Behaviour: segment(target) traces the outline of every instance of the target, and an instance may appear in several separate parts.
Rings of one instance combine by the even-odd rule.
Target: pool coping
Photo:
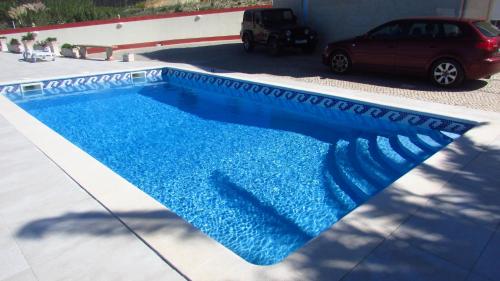
[[[171,212],[165,207],[33,117],[2,95],[0,99],[0,113],[65,172],[134,232],[158,254],[184,275],[193,280],[295,280],[314,279],[312,269],[299,266],[305,262],[319,265],[326,262],[350,260],[342,268],[330,272],[331,280],[339,279],[347,273],[410,216],[416,211],[416,206],[422,206],[446,184],[446,180],[438,181],[425,177],[423,166],[439,168],[464,166],[474,158],[474,154],[462,153],[470,141],[477,147],[488,146],[500,133],[500,114],[467,109],[465,114],[464,108],[379,95],[370,95],[366,98],[367,93],[316,85],[288,80],[278,81],[249,75],[205,70],[192,66],[163,63],[158,68],[170,67],[262,83],[350,99],[407,110],[471,121],[479,124],[453,143],[427,160],[352,212],[282,262],[271,266],[259,266],[248,263]],[[141,222],[120,216],[120,212],[152,212],[165,219],[165,226],[161,232],[145,232],[137,229],[145,229],[133,226]],[[449,157],[458,153],[465,155],[457,162],[449,163]],[[375,208],[379,214],[376,218],[368,216],[369,211]],[[149,66],[129,70],[136,71],[156,68]],[[348,248],[351,243],[360,245],[355,251]],[[454,171],[449,170],[445,178],[452,179]],[[395,196],[399,200],[397,205],[393,203]],[[108,71],[91,75],[112,73]],[[49,79],[57,79],[65,77],[50,77]]]

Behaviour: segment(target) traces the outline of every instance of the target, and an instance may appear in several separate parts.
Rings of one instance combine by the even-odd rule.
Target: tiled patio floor
[[[60,168],[0,115],[0,281],[17,280],[181,280],[184,279],[123,224],[81,188]],[[387,236],[383,236],[384,229],[369,232],[370,225],[360,225],[358,229],[344,229],[352,234],[352,239],[336,242],[343,245],[346,252],[362,256],[361,261],[353,264],[350,255],[337,261],[305,256],[293,266],[306,273],[310,280],[500,280],[500,171],[500,131],[485,145],[479,146],[465,136],[454,147],[457,151],[450,153],[458,163],[466,159],[466,165],[439,169],[423,166],[427,177],[436,182],[447,182],[433,197],[416,198],[414,207],[417,211]],[[0,64],[9,66],[9,71],[0,74],[0,82],[96,72],[163,65],[156,61],[142,61],[131,63],[60,59],[53,63],[29,64],[17,61],[17,56],[0,53]],[[492,107],[483,106],[481,99],[467,101],[462,105],[498,111],[497,89],[493,89]],[[360,251],[366,243],[375,245],[374,250],[367,252]],[[370,216],[379,220],[385,219],[374,209]],[[280,280],[264,276],[262,280]],[[395,195],[391,202],[399,202]],[[278,79],[288,79],[285,74]],[[316,241],[317,246],[321,247],[321,241]],[[469,95],[481,95],[476,91]],[[142,57],[149,56],[143,51]],[[268,76],[272,74],[255,74]]]

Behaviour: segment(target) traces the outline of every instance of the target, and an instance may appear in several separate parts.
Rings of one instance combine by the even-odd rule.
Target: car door
[[[395,53],[395,57],[396,67],[399,72],[403,72],[420,73],[425,74],[430,60],[436,56],[441,50],[440,27],[440,23],[435,21],[418,20],[408,22],[408,30],[407,34],[399,43]]]
[[[352,51],[352,58],[353,64],[365,69],[371,69],[383,71],[390,71],[394,70],[395,56],[394,57],[395,50],[398,46],[398,40],[402,37],[405,30],[403,22],[391,22],[383,25],[371,31],[366,35],[359,38],[353,45],[351,49]]]

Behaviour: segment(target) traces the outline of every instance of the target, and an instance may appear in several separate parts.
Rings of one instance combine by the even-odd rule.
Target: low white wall
[[[124,22],[120,24],[115,23],[94,25],[38,31],[38,39],[42,40],[48,37],[56,37],[60,43],[83,44],[110,45],[119,45],[192,38],[223,36],[238,35],[240,30],[243,15],[243,11],[235,11],[218,13],[193,15],[187,16]],[[27,32],[16,33],[3,35],[10,41],[10,37],[19,39]]]

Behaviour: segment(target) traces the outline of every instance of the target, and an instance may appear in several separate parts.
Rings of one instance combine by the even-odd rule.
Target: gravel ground
[[[169,62],[185,63],[206,68],[213,68],[227,71],[269,76],[278,76],[318,84],[363,91],[373,94],[380,93],[422,100],[483,110],[500,112],[500,74],[495,75],[491,79],[468,81],[459,89],[447,90],[431,85],[426,79],[404,76],[374,73],[362,73],[358,72],[343,76],[332,75],[321,62],[319,49],[316,54],[307,55],[291,50],[279,57],[270,57],[264,48],[258,48],[251,54],[245,53],[238,41],[227,41],[222,43],[207,43],[157,47],[128,51],[136,54],[136,60],[157,60]],[[117,52],[116,57],[120,57],[121,53]]]

